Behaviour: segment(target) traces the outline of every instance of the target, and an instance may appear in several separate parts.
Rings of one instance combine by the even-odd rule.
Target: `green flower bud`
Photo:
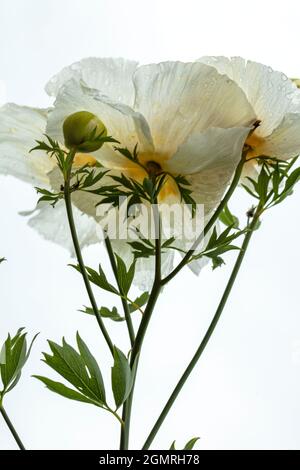
[[[102,138],[107,136],[107,129],[101,120],[95,114],[85,111],[79,111],[68,116],[63,123],[63,130],[65,145],[68,149],[74,148],[78,151],[84,153],[94,152],[102,147],[103,143]]]

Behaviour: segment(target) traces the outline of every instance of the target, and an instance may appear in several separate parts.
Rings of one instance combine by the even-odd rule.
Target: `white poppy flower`
[[[37,140],[41,140],[46,130],[47,118],[47,110],[31,108],[12,104],[6,104],[0,108],[0,173],[6,175],[12,175],[34,186],[41,187],[51,190],[49,175],[52,169],[57,168],[55,160],[47,157],[45,152],[39,151],[28,154]],[[30,216],[29,225],[35,229],[45,238],[61,245],[73,253],[73,247],[65,214],[64,201],[59,201],[54,210],[48,203],[40,203],[34,211],[22,212],[22,215]],[[98,242],[95,219],[83,213],[75,207],[74,212],[78,233],[83,246]]]
[[[223,57],[203,57],[198,61],[215,67],[218,72],[227,76],[238,84],[245,93],[256,114],[257,120],[257,127],[246,140],[251,149],[247,157],[267,156],[285,160],[299,155],[300,151],[300,93],[295,83],[280,72],[274,70],[270,67],[238,57],[229,58]],[[246,165],[244,174],[253,173],[255,160]]]
[[[46,133],[63,144],[62,124],[68,115],[83,110],[94,113],[103,121],[109,134],[120,141],[121,145],[132,150],[138,143],[139,157],[144,166],[155,163],[163,171],[175,176],[179,174],[185,176],[191,184],[192,196],[197,203],[204,205],[206,215],[210,213],[219,202],[232,176],[240,157],[244,143],[256,119],[256,115],[245,94],[234,81],[218,73],[215,68],[198,62],[192,63],[168,62],[137,67],[137,63],[120,59],[86,59],[64,69],[48,83],[46,90],[57,97],[53,108],[48,111]],[[41,122],[39,112],[35,110],[36,115],[30,122],[24,108],[18,107],[18,117],[11,113],[11,107],[0,110],[0,158],[5,161],[0,167],[2,171],[26,179],[17,169],[15,146],[19,145],[18,161],[23,157],[26,161],[31,159],[47,161],[44,176],[47,182],[55,180],[56,169],[45,155],[27,155],[35,139],[41,139],[46,118]],[[113,150],[113,145],[106,143],[101,149],[88,155],[76,155],[75,165],[99,161],[105,167],[142,182],[147,173],[140,167]],[[160,202],[180,201],[180,193],[173,178],[169,175],[160,196]],[[87,214],[94,215],[95,205],[92,198],[86,199],[79,194],[74,198],[74,203]],[[25,167],[29,178],[37,178],[37,167]],[[14,140],[13,128],[17,129],[18,139]],[[15,163],[7,164],[8,159]]]

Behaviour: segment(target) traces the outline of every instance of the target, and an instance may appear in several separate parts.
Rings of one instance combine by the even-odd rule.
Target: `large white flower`
[[[209,214],[219,202],[240,158],[244,143],[256,119],[255,113],[244,92],[233,80],[217,72],[215,68],[201,63],[168,62],[137,67],[135,62],[118,59],[86,59],[64,69],[48,83],[46,88],[49,94],[56,96],[54,107],[47,112],[9,105],[0,110],[0,170],[41,186],[41,174],[47,184],[55,179],[56,169],[45,154],[27,155],[35,139],[39,139],[44,131],[63,145],[62,123],[67,116],[77,111],[85,110],[94,113],[105,123],[109,134],[131,150],[138,144],[139,158],[145,166],[154,162],[163,170],[172,175],[183,175],[189,180],[195,201],[204,205],[205,214]],[[147,174],[141,167],[115,152],[112,145],[106,143],[100,150],[89,155],[77,155],[75,164],[93,163],[98,160],[102,165],[141,182]],[[169,175],[160,196],[160,202],[180,202],[180,194],[174,179]],[[91,198],[87,199],[78,194],[74,202],[83,212],[93,215],[95,211],[95,201]],[[56,218],[53,210],[52,222]],[[165,260],[169,270],[169,260]]]
[[[202,57],[199,62],[214,66],[218,72],[225,75],[236,82],[245,93],[256,114],[257,120],[257,126],[253,133],[248,137],[247,142],[251,148],[248,157],[267,156],[282,159],[288,159],[299,155],[300,151],[300,93],[296,85],[282,73],[274,70],[270,67],[238,57],[229,58],[223,57]],[[251,162],[246,167],[247,171],[251,172]]]

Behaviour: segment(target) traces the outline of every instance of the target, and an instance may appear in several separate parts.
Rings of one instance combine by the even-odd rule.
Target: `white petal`
[[[42,140],[44,132],[45,134],[47,110],[31,108],[12,104],[6,104],[0,110],[0,173],[14,176],[26,182],[32,183],[34,185],[48,184],[47,174],[55,164],[55,161],[50,159],[45,152],[37,151],[30,153],[29,152],[36,144],[36,140]]]
[[[235,128],[226,129],[218,128],[211,128],[201,133],[192,134],[178,149],[176,153],[166,164],[168,170],[174,174],[178,173],[184,175],[199,173],[206,169],[218,170],[227,166],[231,169],[235,166],[240,159],[244,143],[251,128],[240,127],[242,128]]]
[[[232,176],[241,157],[242,149],[249,130],[245,128],[219,129],[211,128],[205,132],[190,136],[168,163],[169,172],[190,175],[188,179],[191,183],[192,195],[196,202],[200,204],[204,204],[206,213],[213,209],[219,202]]]
[[[140,114],[133,111],[130,107],[111,102],[99,94],[95,95],[95,91],[82,86],[71,80],[61,89],[56,100],[54,108],[50,113],[47,125],[47,133],[60,142],[63,142],[63,134],[62,129],[65,118],[69,115],[75,112],[84,110],[89,111],[95,114],[103,121],[107,128],[108,134],[112,136],[120,142],[122,146],[127,147],[132,151],[136,144],[146,151],[152,149],[151,138],[149,129],[145,120]],[[101,149],[93,154],[103,165],[112,168],[128,168],[135,167],[136,165],[113,150],[113,147],[109,144],[105,144]]]
[[[282,159],[287,159],[300,155],[300,114],[287,114],[277,128],[273,131],[271,135],[267,137],[259,147],[260,154]]]
[[[121,58],[117,59],[109,58],[86,58],[69,66],[64,68],[47,83],[46,90],[49,95],[56,96],[63,85],[71,79],[80,82],[82,79],[88,87],[97,89],[103,94],[118,102],[121,102],[132,106],[134,100],[135,92],[132,77],[138,64],[134,61],[125,60]]]
[[[275,71],[270,67],[238,57],[229,58],[223,57],[202,57],[200,61],[215,67],[220,73],[225,74],[239,85],[243,89],[247,96],[256,113],[257,117],[262,123],[256,131],[257,135],[264,136],[268,135],[279,125],[285,114],[295,112],[299,94],[296,85],[282,73]]]
[[[51,241],[65,248],[74,256],[74,249],[69,228],[64,201],[60,201],[54,208],[47,203],[45,204],[39,204],[36,211],[36,215],[30,218],[28,222],[29,226],[36,230],[39,234],[47,240]],[[73,211],[75,223],[80,245],[82,247],[90,245],[99,242],[99,238],[97,235],[97,225],[92,218],[82,213],[75,207],[73,207]]]
[[[167,62],[158,64],[153,64],[140,67],[134,75],[134,80],[137,90],[135,108],[143,114],[150,126],[156,151],[166,155],[173,154],[179,145],[183,143],[191,132],[203,130],[209,127],[222,127],[226,128],[242,126],[252,124],[256,118],[252,108],[249,104],[243,91],[232,81],[225,76],[218,74],[214,68],[198,63]]]

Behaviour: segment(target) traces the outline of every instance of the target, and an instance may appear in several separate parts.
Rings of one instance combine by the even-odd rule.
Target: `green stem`
[[[222,297],[209,327],[203,339],[189,364],[178,382],[159,417],[153,427],[142,448],[144,450],[149,449],[149,448],[162,424],[180,392],[202,354],[206,347],[217,325],[232,289],[243,260],[260,213],[258,208],[249,227],[249,230],[246,234],[238,256],[227,284]]]
[[[26,450],[18,434],[8,416],[5,410],[1,404],[0,409],[0,411],[5,421],[15,440],[20,450]]]
[[[240,161],[237,167],[232,181],[229,187],[222,200],[210,219],[205,226],[203,230],[196,240],[191,248],[185,255],[180,262],[172,272],[163,279],[162,278],[161,284],[164,285],[174,278],[183,267],[187,264],[194,253],[195,250],[198,246],[202,239],[206,236],[209,231],[213,226],[218,219],[221,213],[231,197],[237,186],[240,180],[247,153],[244,152]]]
[[[129,335],[131,346],[133,346],[135,339],[135,334],[128,305],[125,295],[121,288],[118,278],[118,275],[116,262],[114,254],[110,240],[108,236],[106,236],[105,239],[105,243],[108,254],[114,275],[115,278],[118,286],[119,291],[121,295],[121,299],[124,313]]]
[[[70,184],[72,164],[70,164],[67,173],[65,177],[64,188],[64,196],[68,220],[73,243],[78,263],[84,282],[88,296],[90,300],[93,311],[96,318],[99,326],[109,348],[111,352],[112,356],[114,356],[113,350],[114,352],[113,344],[99,312],[99,311],[92,289],[88,277],[83,259],[75,225],[72,207],[70,188]],[[76,153],[73,150],[73,159]]]
[[[122,419],[125,425],[121,427],[120,450],[127,450],[129,443],[130,424],[133,396],[138,365],[139,357],[144,339],[153,311],[162,286],[161,285],[161,225],[157,203],[153,207],[155,230],[155,248],[156,246],[155,255],[155,274],[154,281],[147,305],[144,312],[131,353],[131,358],[130,365],[132,369],[135,364],[135,374],[131,392],[123,407]]]

